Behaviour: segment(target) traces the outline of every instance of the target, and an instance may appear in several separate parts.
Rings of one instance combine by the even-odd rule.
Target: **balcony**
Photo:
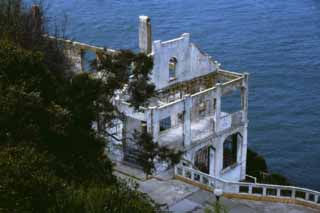
[[[214,132],[214,121],[213,116],[209,116],[204,118],[203,119],[191,122],[191,143],[196,143],[196,142],[207,138],[212,136]],[[163,131],[159,133],[159,140],[158,140],[160,145],[164,145],[175,149],[183,150],[183,125],[178,125],[178,126],[170,128],[170,129]]]
[[[215,126],[214,115],[206,117],[199,120],[191,122],[191,146],[201,142],[205,142],[209,140],[214,136],[215,130]],[[158,140],[159,144],[167,146],[171,148],[182,150],[184,149],[183,142],[183,125],[178,125],[167,130],[160,132]],[[223,112],[221,112],[220,125],[218,131],[227,131],[238,127],[242,125],[242,110],[234,113],[230,114]]]

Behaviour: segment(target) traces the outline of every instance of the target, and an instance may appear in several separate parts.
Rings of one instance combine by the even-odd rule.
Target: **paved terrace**
[[[117,162],[115,173],[119,178],[136,181],[139,185],[139,191],[146,193],[159,204],[167,204],[169,212],[175,212],[179,213],[184,212],[190,212],[199,213],[204,212],[204,209],[208,207],[210,203],[214,202],[215,198],[212,193],[181,181],[174,179],[172,179],[173,171],[169,171],[156,176],[148,180],[145,180],[144,175],[141,171],[127,166]],[[254,201],[235,199],[221,198],[220,201],[224,207],[228,210],[229,213],[267,213],[271,212],[278,213],[313,213],[318,212],[316,210],[292,204],[277,203],[271,202]]]
[[[191,142],[199,141],[199,140],[212,136],[214,132],[214,118],[213,116],[209,116],[197,121],[191,122]],[[179,126],[171,128],[162,132],[160,132],[159,137],[159,144],[173,148],[183,150],[183,127],[184,126],[180,125]]]

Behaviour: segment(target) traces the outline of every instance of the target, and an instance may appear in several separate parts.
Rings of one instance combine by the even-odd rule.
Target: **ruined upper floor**
[[[150,18],[145,16],[139,16],[139,44],[140,50],[152,56],[154,61],[154,65],[151,76],[152,81],[155,85],[157,90],[165,90],[174,85],[207,75],[218,70],[219,68],[219,63],[213,60],[212,57],[203,52],[194,44],[190,40],[190,33],[184,33],[179,37],[171,40],[165,41],[158,40],[152,41],[152,36]]]

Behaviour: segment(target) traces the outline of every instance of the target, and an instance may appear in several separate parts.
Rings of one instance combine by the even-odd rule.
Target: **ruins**
[[[125,89],[116,93],[113,101],[119,111],[123,113],[124,119],[113,120],[113,127],[105,126],[107,134],[108,145],[107,150],[109,156],[113,161],[125,163],[135,168],[136,164],[137,149],[133,137],[134,130],[141,131],[145,130],[153,136],[153,140],[161,146],[166,146],[171,149],[183,151],[184,155],[180,163],[173,168],[173,177],[177,179],[211,192],[219,191],[227,198],[237,198],[273,202],[291,203],[319,209],[320,199],[320,192],[308,189],[291,186],[274,185],[257,183],[254,177],[252,183],[244,180],[249,177],[246,173],[248,122],[248,73],[240,73],[228,71],[221,68],[219,63],[210,56],[200,50],[196,45],[191,42],[189,33],[184,33],[179,37],[168,41],[152,40],[151,22],[148,16],[139,16],[139,49],[153,58],[154,66],[150,77],[156,89],[156,94],[149,102],[149,106],[135,110],[128,102],[128,96]],[[113,53],[117,51],[69,40],[57,39],[65,43],[67,55],[71,59],[74,72],[89,71],[88,61],[97,57],[97,52]],[[168,170],[166,165],[157,164],[157,171]]]

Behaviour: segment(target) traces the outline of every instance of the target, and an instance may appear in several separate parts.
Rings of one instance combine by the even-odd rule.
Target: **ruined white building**
[[[144,129],[153,135],[153,139],[161,145],[184,152],[184,160],[174,168],[174,178],[198,186],[206,190],[213,191],[219,189],[224,192],[224,197],[298,204],[320,210],[320,192],[308,189],[289,186],[262,184],[254,182],[242,182],[246,176],[248,94],[248,73],[241,74],[221,69],[219,63],[206,54],[200,51],[190,40],[190,36],[187,32],[175,39],[167,41],[152,41],[151,25],[149,17],[141,16],[139,20],[139,44],[140,50],[152,56],[154,61],[154,67],[152,71],[151,78],[156,87],[157,95],[151,99],[149,107],[136,111],[128,104],[125,92],[117,92],[114,102],[125,118],[121,120],[115,120],[113,128],[107,128],[108,136],[112,143],[108,143],[110,158],[116,161],[135,163],[136,151],[133,139],[134,130],[140,131]],[[114,54],[115,50],[102,48],[68,40],[58,39],[65,43],[67,53],[74,65],[73,70],[77,72],[86,71],[88,67],[88,58],[96,57],[96,53],[104,50]]]
[[[248,105],[248,74],[242,74],[223,70],[219,68],[219,63],[203,52],[194,44],[190,40],[190,33],[185,33],[177,38],[168,41],[152,40],[150,19],[145,16],[139,16],[139,44],[140,50],[152,56],[154,61],[154,66],[151,78],[156,87],[157,96],[152,99],[150,105],[141,112],[134,111],[126,101],[125,96],[119,95],[117,103],[118,109],[126,115],[124,123],[119,121],[118,126],[110,130],[110,134],[115,134],[118,140],[125,140],[125,145],[120,156],[121,160],[133,162],[135,152],[133,138],[134,129],[140,131],[144,128],[153,135],[154,140],[162,146],[184,151],[184,158],[196,168],[203,172],[213,176],[236,181],[244,179],[246,174],[247,132],[248,121],[247,117]],[[240,97],[231,97],[239,101],[238,110],[228,113],[224,111],[223,99],[233,92]]]
[[[248,182],[240,181],[246,179],[246,170],[248,111],[248,73],[241,74],[221,69],[219,63],[206,54],[200,51],[190,40],[190,36],[187,32],[175,39],[167,41],[152,41],[151,25],[149,17],[141,16],[139,20],[139,49],[153,57],[154,65],[151,76],[152,82],[156,85],[157,95],[151,99],[149,107],[136,111],[128,105],[125,90],[116,94],[114,103],[124,115],[124,119],[114,121],[114,126],[106,128],[110,142],[108,149],[110,158],[116,161],[127,162],[131,165],[135,164],[137,151],[133,139],[134,131],[146,130],[153,135],[153,139],[161,145],[184,152],[184,160],[174,167],[174,178],[197,186],[205,190],[213,192],[219,191],[225,197],[296,204],[320,210],[320,192],[308,189],[291,186],[274,185],[257,183],[253,176],[254,182]],[[114,50],[62,39],[57,39],[65,44],[67,54],[73,63],[73,71],[78,72],[88,71],[88,59],[97,57],[96,52],[105,51],[114,54]],[[163,169],[158,165],[158,170]]]
[[[109,137],[113,142],[109,147],[111,151],[110,156],[117,160],[134,163],[137,151],[134,144],[133,137],[134,130],[141,131],[144,127],[152,135],[154,140],[160,145],[185,152],[184,159],[196,169],[215,177],[236,181],[245,179],[246,173],[247,140],[248,84],[248,74],[243,74],[222,70],[219,63],[203,52],[191,42],[189,33],[184,33],[179,37],[168,41],[152,40],[152,36],[150,19],[145,16],[139,16],[139,47],[141,51],[153,57],[154,65],[151,76],[152,81],[156,87],[157,96],[151,99],[149,108],[142,108],[142,111],[136,111],[130,107],[125,94],[118,94],[115,103],[120,111],[125,115],[124,121],[114,121],[114,127],[107,129]],[[68,56],[72,59],[75,72],[86,70],[85,61],[87,52],[96,53],[105,49],[75,42],[63,41],[69,43]],[[230,112],[229,103],[233,108]],[[107,49],[110,53],[115,51]]]

